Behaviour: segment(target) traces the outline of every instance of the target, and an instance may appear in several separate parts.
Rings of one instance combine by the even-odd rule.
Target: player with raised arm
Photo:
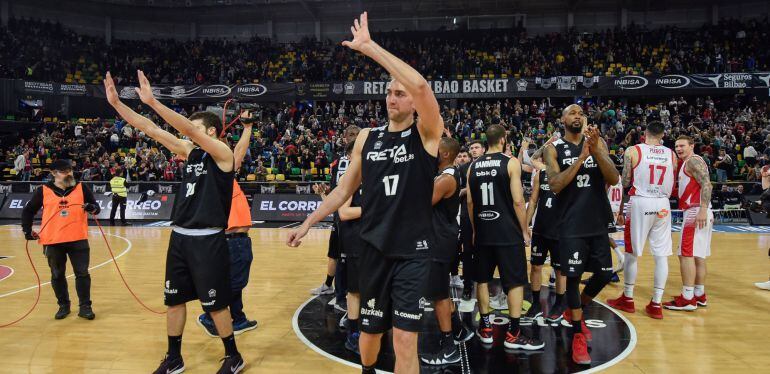
[[[197,112],[186,118],[159,102],[154,96],[149,81],[140,70],[138,74],[140,87],[136,89],[142,102],[148,105],[181,134],[191,140],[183,140],[162,129],[147,118],[135,112],[121,101],[109,71],[104,81],[107,100],[128,123],[157,141],[174,153],[186,159],[183,179],[175,199],[175,204],[172,214],[173,229],[167,252],[164,297],[167,310],[168,351],[155,373],[160,374],[182,373],[185,369],[181,353],[181,343],[186,317],[186,302],[199,299],[204,311],[210,313],[225,347],[225,357],[218,373],[239,373],[245,365],[235,343],[231,316],[228,307],[231,296],[229,251],[225,235],[232,199],[234,156],[230,147],[218,138],[223,126],[221,119],[211,112]]]
[[[432,89],[424,77],[408,64],[394,56],[371,39],[368,27],[367,13],[363,13],[351,28],[354,37],[352,41],[344,41],[344,45],[371,58],[387,70],[393,78],[388,87],[386,100],[389,122],[386,126],[362,130],[357,139],[345,177],[327,197],[323,204],[306,219],[303,224],[289,233],[287,240],[289,246],[296,247],[314,224],[339,208],[362,186],[361,237],[366,245],[360,250],[359,265],[361,275],[359,284],[361,301],[359,346],[363,373],[374,373],[382,335],[388,329],[393,328],[393,345],[396,357],[395,373],[419,373],[419,362],[417,352],[418,332],[421,328],[425,302],[423,293],[429,270],[429,251],[433,244],[432,205],[433,177],[437,170],[438,145],[444,129],[439,106]],[[415,111],[419,116],[415,122]]]

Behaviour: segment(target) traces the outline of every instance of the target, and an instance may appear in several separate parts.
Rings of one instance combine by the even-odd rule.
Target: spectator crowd
[[[723,20],[715,25],[708,24],[695,29],[683,29],[673,26],[651,29],[632,24],[627,27],[593,32],[571,31],[531,36],[524,27],[490,30],[447,30],[411,32],[380,32],[373,37],[387,49],[410,63],[430,79],[494,76],[515,76],[600,75],[746,72],[770,70],[770,50],[765,46],[770,32],[770,23],[766,17],[749,21]],[[218,84],[260,81],[338,81],[383,79],[387,75],[380,66],[360,54],[352,53],[335,41],[327,40],[321,42],[306,38],[293,43],[278,43],[273,40],[254,37],[247,41],[228,39],[213,39],[186,41],[164,39],[142,40],[113,40],[108,45],[103,38],[79,34],[58,24],[45,21],[10,18],[7,27],[0,28],[0,77],[64,83],[100,83],[104,72],[109,70],[120,84],[134,83],[136,69],[142,69],[152,81],[161,84]]]

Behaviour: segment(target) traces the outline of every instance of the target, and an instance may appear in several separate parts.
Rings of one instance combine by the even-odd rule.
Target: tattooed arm
[[[625,152],[623,156],[624,160],[622,174],[622,184],[625,189],[627,189],[631,187],[633,172],[634,163],[638,163],[638,153],[635,147],[629,147]],[[634,155],[636,155],[637,161],[634,160]]]
[[[695,156],[689,158],[689,159],[684,166],[686,170],[701,186],[700,203],[701,210],[699,209],[696,219],[697,228],[702,228],[706,226],[708,208],[711,202],[712,190],[713,187],[710,180],[708,167],[700,157]]]

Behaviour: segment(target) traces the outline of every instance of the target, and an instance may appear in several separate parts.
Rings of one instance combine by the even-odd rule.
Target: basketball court
[[[624,373],[699,372],[761,372],[770,364],[767,353],[770,293],[755,288],[752,283],[767,278],[770,233],[759,227],[717,226],[714,234],[707,283],[709,306],[693,312],[666,311],[664,320],[652,320],[641,311],[651,293],[652,257],[646,254],[641,259],[636,291],[636,314],[613,311],[598,302],[589,307],[588,322],[597,338],[592,349],[594,368],[575,367],[565,356],[567,328],[523,321],[526,329],[535,329],[551,348],[541,353],[508,353],[501,347],[481,347],[475,339],[466,344],[462,366],[423,368],[423,373],[444,372],[458,373],[533,372],[574,372],[584,370]],[[13,326],[0,330],[0,345],[3,349],[2,373],[126,373],[149,372],[156,367],[166,349],[165,317],[146,310],[133,299],[123,284],[97,227],[91,227],[91,269],[93,305],[97,318],[91,322],[73,315],[55,322],[56,301],[49,284],[49,271],[38,243],[30,243],[30,252],[43,282],[39,305],[27,318]],[[300,248],[285,247],[286,226],[251,229],[255,249],[250,283],[244,291],[245,313],[259,322],[258,328],[237,337],[239,348],[248,364],[247,371],[254,373],[357,373],[356,358],[342,349],[343,333],[335,327],[340,315],[325,304],[329,297],[311,297],[307,292],[324,279],[329,229],[312,229]],[[103,228],[119,266],[132,289],[150,308],[162,311],[163,273],[170,227],[148,227],[140,226]],[[22,316],[34,302],[37,282],[26,257],[24,236],[17,225],[0,226],[0,325]],[[220,340],[207,337],[195,322],[201,308],[191,303],[182,347],[188,373],[206,373],[216,371],[222,353]],[[678,294],[681,286],[677,257],[669,258],[670,272],[664,301]],[[598,301],[617,296],[623,283],[611,283],[601,294]],[[379,359],[380,369],[393,369],[387,347]],[[464,321],[475,323],[475,314],[465,312]],[[434,336],[423,334],[421,348]],[[498,322],[504,321],[505,313],[496,312]],[[70,278],[70,293],[74,299],[74,281]],[[430,314],[425,326],[436,323]],[[675,243],[680,234],[673,233]]]

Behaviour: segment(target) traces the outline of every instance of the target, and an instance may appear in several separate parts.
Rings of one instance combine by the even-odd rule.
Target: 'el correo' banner
[[[175,197],[174,195],[158,194],[148,197],[144,201],[139,202],[141,194],[129,193],[127,198],[126,207],[126,219],[133,220],[170,220]],[[32,193],[10,193],[0,209],[0,218],[16,219],[20,219],[23,208],[32,197]],[[96,216],[100,220],[108,220],[112,206],[112,198],[103,194],[94,194],[94,197],[102,211]],[[42,208],[35,217],[39,219],[42,215]],[[70,209],[83,209],[80,207],[73,207]],[[115,216],[120,216],[117,212]]]
[[[252,203],[252,219],[260,221],[278,221],[301,222],[321,205],[321,199],[318,195],[312,194],[255,194]],[[324,218],[324,221],[332,221],[331,215]]]

